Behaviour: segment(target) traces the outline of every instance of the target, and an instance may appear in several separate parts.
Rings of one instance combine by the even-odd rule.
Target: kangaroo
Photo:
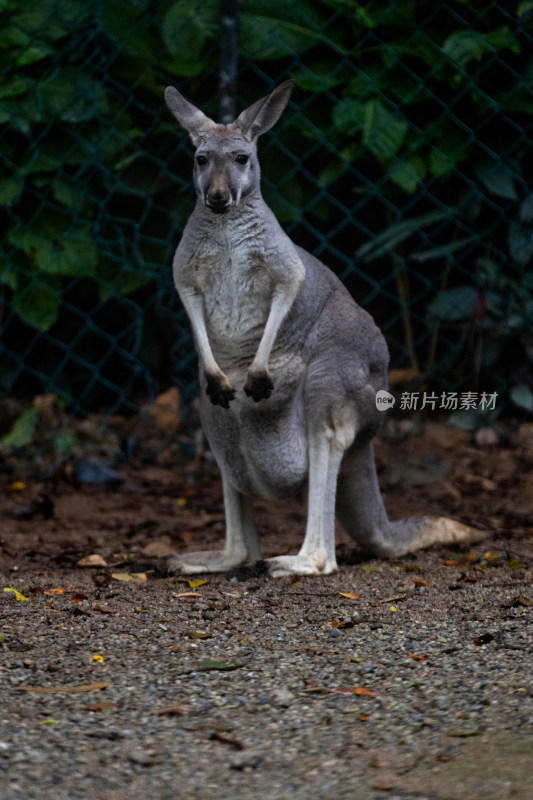
[[[225,126],[212,121],[171,86],[165,90],[166,105],[196,146],[193,180],[198,199],[174,256],[173,272],[176,287],[189,318],[199,358],[202,425],[222,475],[226,530],[224,550],[184,553],[171,560],[170,570],[189,573],[225,571],[261,559],[251,498],[284,499],[307,487],[308,509],[306,532],[299,554],[268,558],[264,563],[271,576],[328,574],[336,570],[335,517],[368,555],[391,558],[431,545],[459,543],[483,538],[481,532],[446,518],[413,518],[390,522],[380,495],[371,442],[383,422],[383,413],[376,408],[376,391],[387,388],[389,355],[385,340],[369,314],[357,305],[338,277],[316,258],[292,242],[262,198],[256,141],[277,122],[289,99],[294,84],[290,79],[240,113],[235,121]]]

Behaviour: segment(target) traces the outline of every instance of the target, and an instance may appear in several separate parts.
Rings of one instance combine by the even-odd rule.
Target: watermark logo
[[[394,406],[395,402],[395,397],[387,391],[383,390],[377,390],[375,401],[377,409],[381,411],[385,411]]]
[[[399,410],[421,410],[425,409],[455,411],[477,410],[486,411],[495,410],[498,393],[474,392],[443,392],[439,394],[432,392],[402,392],[400,397]],[[379,390],[376,394],[376,407],[381,411],[385,411],[394,406],[395,402],[394,396],[385,390]]]

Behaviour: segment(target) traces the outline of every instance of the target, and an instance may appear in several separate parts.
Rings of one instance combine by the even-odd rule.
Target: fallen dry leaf
[[[302,691],[309,693],[331,693],[345,695],[354,695],[375,698],[376,694],[371,690],[364,687],[331,687],[312,684],[311,681],[309,686]]]
[[[199,587],[200,586],[207,584],[207,581],[202,579],[199,579],[195,580],[189,580],[187,581],[191,589],[194,589]]]
[[[361,595],[359,594],[346,593],[342,592],[337,593],[343,597],[350,599],[359,599]]]
[[[84,710],[92,712],[99,712],[113,710],[117,707],[117,703],[113,702],[103,702],[99,703],[92,703],[86,706]]]
[[[520,607],[518,606],[527,607],[533,607],[533,600],[530,599],[522,595],[517,595],[511,602],[507,607]]]
[[[443,558],[442,565],[461,568],[471,563],[478,561],[480,557],[472,550],[466,553],[459,553],[447,552],[443,554]]]
[[[62,587],[57,587],[59,588],[48,589],[50,590],[44,590],[44,594],[47,595],[60,595],[64,593],[66,588]]]
[[[198,667],[199,670],[206,671],[214,670],[225,671],[232,671],[243,667],[245,665],[241,663],[235,664],[230,664],[206,658],[201,661]]]
[[[7,489],[8,492],[19,492],[25,490],[26,486],[23,482],[19,481],[15,481],[8,486]]]
[[[111,578],[118,581],[127,582],[143,583],[147,581],[147,574],[142,572],[137,573],[111,573]]]
[[[110,682],[99,682],[90,684],[67,686],[51,686],[47,687],[24,685],[14,687],[16,691],[25,691],[43,694],[52,693],[63,693],[67,694],[81,692],[91,691],[103,689],[111,686]]]
[[[107,563],[101,555],[97,554],[92,554],[82,558],[77,562],[76,566],[81,568],[88,567],[106,567]]]
[[[428,655],[423,655],[411,653],[409,653],[406,657],[416,661],[426,661],[430,658],[429,657]]]
[[[113,614],[113,611],[107,608],[96,603],[93,603],[91,607],[94,611],[101,613],[108,614]]]
[[[417,587],[430,587],[430,584],[423,580],[417,579],[413,579],[413,584]]]
[[[25,596],[12,587],[4,587],[3,590],[6,593],[12,593],[15,595],[15,599],[18,601],[29,601],[29,598]]]
[[[176,706],[165,707],[154,711],[153,710],[153,714],[157,716],[162,716],[166,715],[171,716],[179,716],[187,714],[190,710],[190,706],[184,705],[178,705]]]
[[[88,596],[82,593],[75,593],[71,598],[71,602],[75,602],[76,603],[81,602],[88,599]]]
[[[381,775],[380,778],[372,782],[371,787],[376,790],[389,792],[398,786],[398,781],[395,776],[391,776]]]
[[[176,598],[187,597],[200,597],[204,596],[200,593],[196,592],[183,592],[181,593],[174,593],[172,596]]]

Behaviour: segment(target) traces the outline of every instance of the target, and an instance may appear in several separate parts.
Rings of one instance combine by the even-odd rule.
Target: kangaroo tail
[[[397,521],[389,522],[390,528],[387,535],[375,543],[377,551],[376,555],[391,558],[399,557],[407,553],[437,545],[473,544],[484,540],[488,534],[484,531],[479,530],[445,517],[412,517]]]

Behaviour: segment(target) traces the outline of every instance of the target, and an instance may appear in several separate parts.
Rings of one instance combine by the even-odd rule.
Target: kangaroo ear
[[[176,88],[170,86],[165,89],[165,98],[166,104],[170,111],[180,124],[190,135],[194,145],[198,146],[200,139],[199,133],[215,126],[215,123],[211,120],[199,109],[187,100],[178,92]]]
[[[288,80],[278,86],[270,95],[257,101],[242,112],[233,124],[240,129],[241,133],[247,140],[252,141],[270,129],[277,122],[287,103],[295,84],[293,80]]]

